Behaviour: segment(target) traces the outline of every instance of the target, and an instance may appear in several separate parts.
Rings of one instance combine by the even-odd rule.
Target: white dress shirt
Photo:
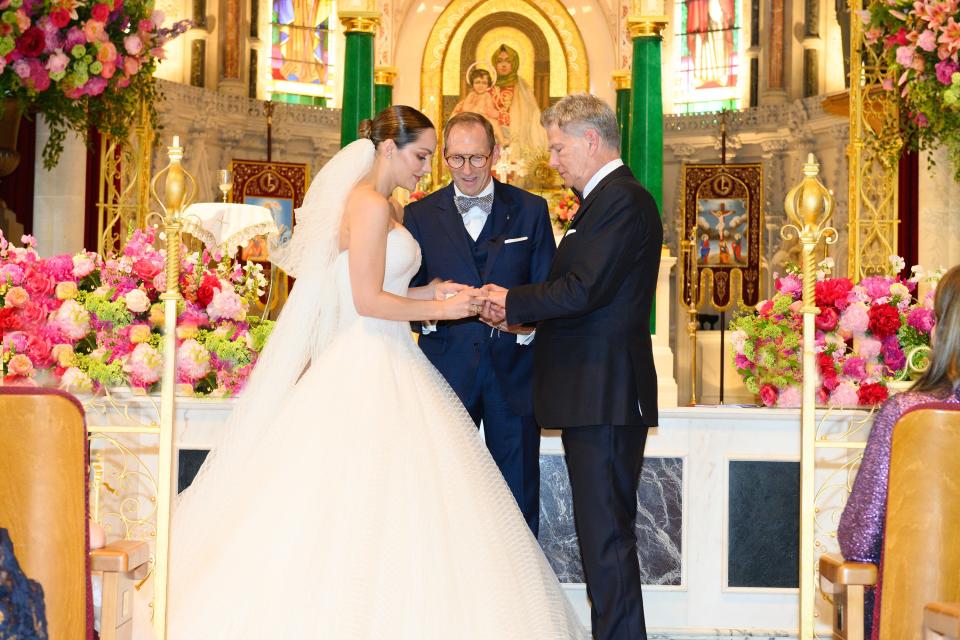
[[[475,242],[484,227],[489,214],[485,212],[478,206],[473,206],[462,216],[464,225],[468,233]],[[455,197],[474,197],[479,198],[493,194],[494,186],[494,182],[491,178],[486,187],[479,193],[473,196],[468,196],[460,191],[458,187],[454,184]]]
[[[462,215],[464,225],[468,233],[475,242],[486,223],[488,216],[480,207],[475,206]],[[528,334],[516,334],[517,344],[528,345],[534,340],[535,331]],[[422,321],[422,334],[430,333],[436,330],[437,325],[436,321]],[[480,192],[474,196],[466,196],[468,197],[481,197],[493,194],[494,188],[494,182],[491,178],[489,184]],[[454,189],[455,196],[465,196],[455,184]]]
[[[597,185],[605,177],[624,164],[620,158],[616,158],[618,159],[612,160],[599,169],[590,179],[585,186],[582,192],[582,197],[585,200],[589,194]]]

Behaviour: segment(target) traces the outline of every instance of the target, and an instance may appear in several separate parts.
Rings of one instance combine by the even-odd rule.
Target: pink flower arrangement
[[[126,138],[130,122],[136,120],[142,97],[151,106],[155,91],[152,73],[164,55],[164,43],[189,29],[190,21],[181,21],[168,28],[162,28],[163,14],[152,9],[152,3],[99,0],[80,2],[73,0],[0,0],[0,95],[17,98],[21,110],[32,108],[44,114],[51,130],[50,140],[43,149],[44,164],[49,169],[57,164],[66,130],[71,129],[84,136],[91,126],[120,140]]]
[[[133,231],[121,255],[105,258],[90,252],[41,259],[34,250],[34,241],[25,235],[23,247],[13,247],[0,233],[0,340],[2,344],[2,375],[5,384],[49,384],[77,392],[95,391],[104,387],[128,386],[145,390],[156,388],[162,369],[163,304],[158,300],[166,283],[164,275],[165,253],[154,246],[156,231],[152,229]],[[178,307],[178,382],[191,384],[196,393],[227,395],[240,392],[273,324],[248,315],[250,304],[261,297],[266,284],[260,264],[241,265],[228,260],[215,261],[207,254],[190,253],[181,247],[181,288],[184,299]]]
[[[882,85],[900,101],[901,129],[912,148],[928,149],[944,144],[954,164],[955,176],[960,179],[960,63],[960,13],[956,0],[870,0],[865,9],[859,12],[868,46],[874,48],[874,54],[887,65],[892,75]]]
[[[934,319],[931,308],[933,291],[928,292],[921,301],[913,297],[917,281],[903,281],[896,277],[874,276],[856,284],[845,278],[831,278],[826,271],[816,285],[816,299],[820,312],[815,320],[819,403],[840,407],[871,406],[887,399],[887,381],[904,378],[908,373],[908,354],[922,352],[918,347],[928,346]],[[757,394],[765,406],[798,406],[801,381],[802,321],[798,303],[802,294],[799,276],[792,272],[776,281],[776,295],[757,304],[755,313],[737,317],[731,324],[734,363],[748,390]]]

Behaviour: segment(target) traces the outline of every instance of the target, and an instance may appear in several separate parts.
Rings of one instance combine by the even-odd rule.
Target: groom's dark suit
[[[532,345],[518,345],[516,335],[494,330],[474,317],[462,320],[439,322],[435,332],[423,333],[418,340],[421,349],[452,387],[476,423],[483,421],[486,443],[535,535],[539,529],[539,430],[533,416],[532,369]],[[492,209],[476,241],[472,239],[454,202],[454,184],[449,185],[405,208],[404,224],[421,246],[422,265],[410,286],[422,286],[437,278],[477,287],[492,282],[507,286],[541,282],[546,278],[556,248],[545,200],[520,189],[494,180]]]
[[[625,165],[610,172],[588,193],[557,251],[546,283],[509,288],[506,305],[507,324],[538,322],[534,354],[534,412],[542,428],[561,428],[573,494],[575,518],[591,602],[594,636],[605,640],[645,638],[640,576],[633,525],[636,515],[636,491],[648,427],[657,425],[657,386],[649,324],[662,246],[662,226],[654,199],[637,181]]]

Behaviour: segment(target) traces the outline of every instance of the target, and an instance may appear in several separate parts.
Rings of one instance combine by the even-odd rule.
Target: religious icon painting
[[[694,250],[687,252],[688,260],[685,273],[691,273],[690,259],[695,259],[699,283],[710,283],[710,303],[719,310],[724,310],[735,304],[754,305],[760,300],[760,278],[763,181],[761,164],[687,164],[682,168],[682,230],[684,238]],[[698,286],[698,305],[706,301],[706,292],[702,286]],[[690,288],[685,286],[684,301],[690,303]]]
[[[290,238],[295,221],[295,209],[301,206],[307,187],[309,169],[307,164],[261,161],[235,160],[230,163],[233,174],[233,200],[240,203],[260,205],[271,211],[280,234],[279,240],[281,244]],[[266,237],[260,236],[251,240],[240,252],[240,260],[269,261],[269,254]]]

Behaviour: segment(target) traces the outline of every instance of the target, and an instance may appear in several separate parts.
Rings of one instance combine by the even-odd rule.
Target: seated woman
[[[883,542],[893,427],[899,417],[909,409],[918,405],[935,402],[960,403],[960,298],[960,264],[948,270],[937,286],[934,305],[936,324],[931,335],[932,350],[929,367],[908,392],[892,396],[883,404],[872,425],[861,465],[839,524],[838,537],[841,551],[845,560],[880,565]],[[881,586],[879,583],[873,594],[868,594],[865,604],[865,636],[876,640],[879,629],[880,594]]]

